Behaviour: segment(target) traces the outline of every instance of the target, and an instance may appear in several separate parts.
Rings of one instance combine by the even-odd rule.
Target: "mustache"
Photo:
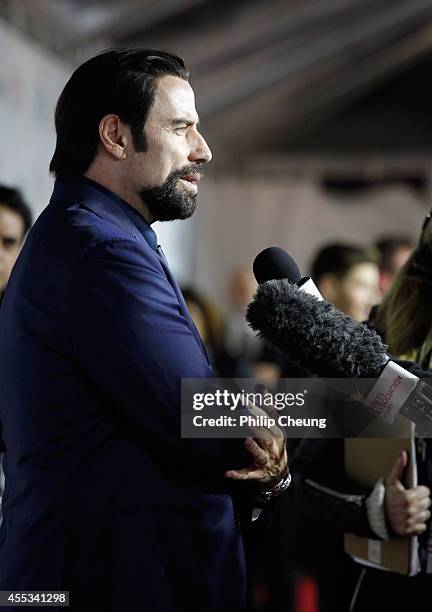
[[[204,169],[205,163],[195,163],[193,164],[189,164],[179,169],[172,172],[170,176],[170,179],[182,178],[183,176],[194,175],[196,174],[202,177],[204,173]]]

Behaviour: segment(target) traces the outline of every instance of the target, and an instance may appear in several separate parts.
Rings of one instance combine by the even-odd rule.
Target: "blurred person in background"
[[[234,376],[248,378],[255,378],[268,383],[275,383],[280,376],[281,372],[280,364],[284,361],[275,351],[268,349],[262,339],[258,338],[248,325],[245,318],[246,308],[252,299],[257,287],[255,279],[249,268],[238,268],[232,272],[229,281],[228,290],[230,302],[230,308],[224,322],[223,343],[223,358],[221,376]]]
[[[252,299],[257,287],[256,282],[249,268],[238,268],[231,273],[228,285],[229,309],[225,320],[224,339],[224,346],[227,353],[234,360],[238,362],[240,368],[245,367],[259,358],[263,349],[263,343],[250,328],[247,323],[245,317],[246,308]]]
[[[191,316],[203,342],[207,352],[210,361],[216,374],[220,372],[221,350],[223,322],[221,313],[216,305],[202,295],[196,289],[187,286],[182,288],[182,293]]]
[[[373,250],[346,244],[331,244],[323,248],[315,255],[311,267],[311,276],[324,298],[345,314],[349,315],[359,322],[367,319],[371,308],[379,300],[379,279],[378,256]]]
[[[401,268],[390,289],[384,297],[374,316],[372,324],[384,338],[389,347],[389,352],[405,359],[417,362],[421,367],[427,369],[431,368],[432,316],[432,256],[432,225],[430,221],[431,213],[429,213],[424,221],[422,233],[417,246],[409,258]]]
[[[414,247],[414,242],[407,236],[381,236],[374,244],[379,253],[379,262],[380,278],[379,283],[381,295],[384,295],[389,288],[399,270],[405,263],[408,259]]]
[[[421,570],[416,576],[408,577],[388,571],[358,565],[358,577],[354,589],[351,581],[347,584],[352,590],[349,599],[347,585],[342,580],[339,589],[335,583],[333,594],[328,591],[323,611],[344,610],[336,605],[343,592],[345,610],[352,612],[403,612],[411,607],[420,610],[429,598],[432,584],[432,542],[430,518],[430,488],[432,481],[432,445],[430,439],[417,438],[415,443],[419,486],[407,489],[402,482],[409,457],[405,451],[392,459],[393,466],[389,473],[371,488],[366,488],[348,479],[344,471],[344,440],[310,440],[302,443],[293,462],[296,478],[295,493],[296,505],[303,514],[326,530],[332,528],[339,538],[345,533],[353,533],[367,538],[383,540],[420,535],[418,552]],[[432,256],[432,227],[430,214],[426,217],[418,244],[407,261],[400,269],[379,307],[375,309],[369,324],[377,330],[389,346],[390,354],[408,362],[401,362],[419,377],[432,379]],[[366,455],[368,439],[362,441]],[[334,568],[329,567],[330,581]]]
[[[32,223],[32,214],[20,191],[16,188],[0,185],[0,307],[2,301],[8,280],[21,248],[26,234],[30,228]],[[1,505],[2,493],[4,489],[4,475],[1,467],[4,448],[2,438],[1,423],[0,425],[0,524],[2,519],[1,510]]]
[[[30,228],[32,223],[32,214],[20,191],[16,188],[0,185],[0,305],[13,267],[18,256],[26,234]]]

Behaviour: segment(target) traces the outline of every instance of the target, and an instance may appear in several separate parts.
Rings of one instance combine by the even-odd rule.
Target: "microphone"
[[[432,434],[432,387],[426,384],[413,374],[393,361],[379,335],[373,330],[338,311],[334,306],[310,294],[285,277],[277,280],[267,280],[260,284],[253,300],[247,310],[246,318],[250,326],[261,337],[293,361],[322,377],[335,378],[372,378],[376,380],[370,387],[364,403],[388,423],[392,423],[400,412],[416,424],[417,435]],[[271,266],[265,270],[268,278],[271,274]],[[280,267],[277,271],[281,277]]]
[[[301,281],[301,274],[298,266],[294,259],[283,249],[279,247],[268,247],[259,253],[255,258],[253,264],[253,272],[258,284],[261,284],[269,280],[287,279],[289,282],[297,284]]]
[[[301,290],[322,300],[324,300],[313,280],[309,277],[302,277],[298,266],[294,259],[283,249],[279,247],[268,247],[259,253],[255,258],[253,265],[253,270],[256,280],[259,285],[269,280],[287,279],[290,283],[295,283]]]

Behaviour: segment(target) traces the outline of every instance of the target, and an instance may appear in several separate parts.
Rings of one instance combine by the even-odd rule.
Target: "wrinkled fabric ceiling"
[[[0,4],[1,16],[23,30],[74,66],[99,50],[113,45],[154,47],[175,52],[184,58],[189,68],[203,127],[219,157],[228,161],[254,152],[287,148],[313,125],[318,125],[428,56],[432,50],[432,0],[189,0],[3,0]]]

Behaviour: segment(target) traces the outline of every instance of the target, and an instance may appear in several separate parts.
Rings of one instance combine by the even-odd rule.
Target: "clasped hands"
[[[246,438],[244,443],[251,459],[251,464],[246,468],[234,470],[229,470],[225,472],[225,477],[234,480],[254,482],[259,490],[269,491],[278,484],[287,475],[288,461],[286,449],[286,440],[285,435],[282,429],[275,425],[271,427],[254,427],[254,437],[250,437]],[[267,407],[263,410],[255,406],[249,405],[248,410],[255,416],[267,416],[272,413],[274,409]]]

